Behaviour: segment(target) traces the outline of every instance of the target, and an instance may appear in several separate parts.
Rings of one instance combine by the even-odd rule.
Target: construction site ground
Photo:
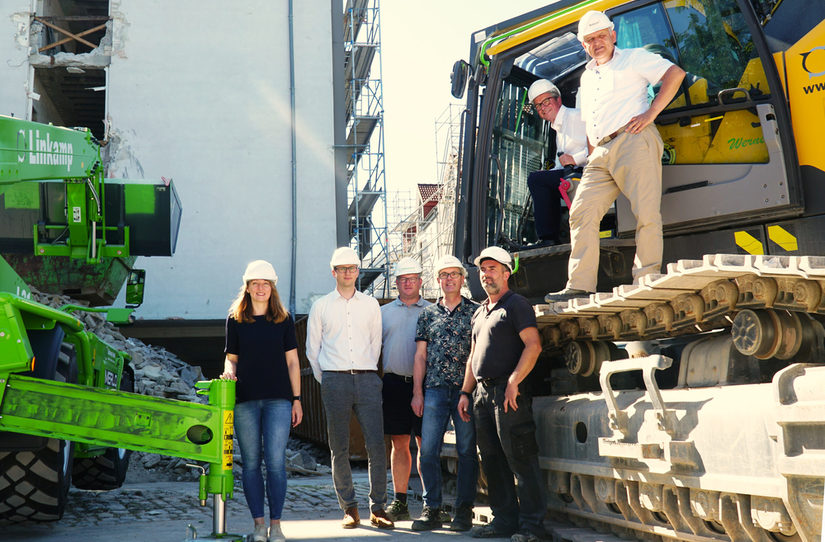
[[[139,481],[126,483],[122,488],[108,492],[72,490],[65,514],[61,521],[50,524],[3,525],[1,539],[5,542],[112,542],[121,540],[163,542],[180,542],[209,536],[212,531],[212,501],[205,507],[200,507],[197,498],[198,482]],[[397,522],[394,531],[383,531],[369,525],[367,499],[369,487],[366,469],[356,469],[353,474],[362,522],[360,528],[345,531],[340,525],[342,514],[338,508],[330,475],[289,478],[282,528],[288,541],[358,540],[366,537],[386,540],[390,538],[420,542],[443,540],[471,540],[469,533],[451,532],[445,529],[428,532],[412,532],[410,520]],[[237,487],[234,497],[226,506],[227,532],[248,536],[252,524],[241,489]],[[548,524],[554,535],[554,541],[597,542],[619,542],[618,538],[564,525]],[[421,513],[420,482],[413,478],[410,505],[411,516],[416,517]],[[476,522],[489,521],[489,509],[479,505],[475,510]]]

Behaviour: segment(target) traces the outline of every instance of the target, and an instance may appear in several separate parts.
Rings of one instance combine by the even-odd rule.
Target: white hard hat
[[[599,11],[589,11],[583,15],[579,22],[577,38],[580,42],[584,42],[584,37],[597,31],[604,29],[614,30],[614,25],[604,13]]]
[[[335,250],[330,261],[330,266],[333,271],[336,266],[343,265],[355,265],[360,267],[361,261],[357,253],[353,248],[344,246],[346,247],[340,247]]]
[[[243,279],[244,283],[257,279],[262,280],[267,280],[271,281],[275,284],[277,284],[278,278],[275,269],[269,262],[262,260],[255,260],[248,264],[243,275]]]
[[[462,274],[466,278],[467,272],[460,260],[456,257],[452,255],[447,254],[440,257],[436,263],[434,270],[436,277],[442,270],[450,268],[458,268]]]
[[[512,259],[509,253],[503,248],[496,246],[492,246],[484,249],[474,260],[474,266],[479,267],[482,261],[486,259],[492,259],[506,266],[512,274]]]
[[[418,261],[410,257],[402,257],[395,265],[395,276],[398,276],[410,274],[422,274],[422,267]]]
[[[531,103],[538,97],[546,93],[552,93],[556,96],[560,96],[560,93],[555,84],[545,79],[539,79],[532,83],[528,90],[528,98]]]

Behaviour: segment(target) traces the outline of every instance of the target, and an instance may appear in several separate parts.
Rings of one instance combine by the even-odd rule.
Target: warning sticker
[[[234,413],[232,410],[224,411],[223,438],[223,465],[225,469],[232,469],[233,445],[233,441],[234,429],[233,431]]]

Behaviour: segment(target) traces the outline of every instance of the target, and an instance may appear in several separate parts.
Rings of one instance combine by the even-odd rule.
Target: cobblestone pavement
[[[61,521],[52,524],[0,526],[0,539],[4,542],[37,542],[55,540],[62,542],[98,542],[119,540],[163,542],[183,541],[195,531],[201,538],[212,533],[212,501],[202,508],[197,500],[198,484],[191,482],[161,482],[153,483],[128,484],[119,489],[107,492],[71,490],[65,514]],[[348,531],[342,530],[339,523],[342,517],[329,474],[315,477],[294,477],[289,479],[287,495],[283,516],[284,530],[289,540],[340,540],[370,536],[416,537],[416,542],[423,542],[430,537],[465,536],[447,531],[421,534],[409,531],[410,522],[399,522],[396,530],[390,533],[369,527]],[[252,525],[241,488],[236,485],[234,497],[226,505],[227,531],[245,534]],[[354,472],[353,478],[362,518],[368,518],[368,481],[366,473]],[[410,513],[416,518],[421,510],[421,501],[410,499]],[[391,485],[387,495],[393,495]]]

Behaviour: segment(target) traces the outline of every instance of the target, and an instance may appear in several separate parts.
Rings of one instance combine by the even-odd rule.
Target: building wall
[[[27,102],[30,89],[28,60],[29,52],[29,12],[31,4],[31,0],[4,0],[3,5],[3,15],[0,19],[0,36],[4,36],[0,43],[0,56],[3,60],[0,64],[0,114],[22,118],[27,118],[28,107]]]
[[[286,1],[250,0],[238,3],[215,0],[113,0],[110,7],[113,18],[112,55],[107,87],[107,111],[110,124],[109,176],[125,178],[174,179],[184,210],[175,257],[138,258],[137,266],[147,269],[146,300],[135,316],[147,319],[175,318],[200,319],[222,318],[238,290],[246,263],[259,258],[273,262],[279,275],[278,289],[285,304],[289,304],[291,277],[291,157],[288,5]],[[334,287],[327,262],[336,245],[333,133],[333,88],[331,8],[339,3],[328,0],[294,1],[297,207],[296,313],[307,313],[314,298]]]

